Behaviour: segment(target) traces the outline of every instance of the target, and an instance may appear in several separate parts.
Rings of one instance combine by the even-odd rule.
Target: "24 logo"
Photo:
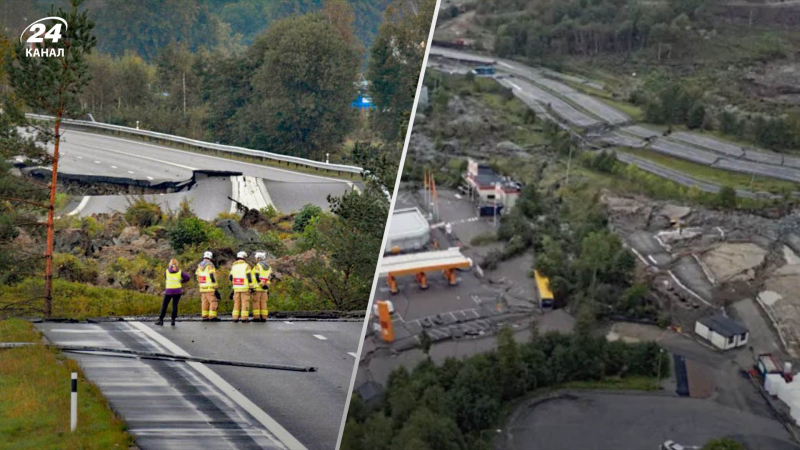
[[[20,42],[27,43],[26,54],[27,57],[64,57],[64,48],[45,48],[43,45],[45,40],[48,40],[55,44],[59,42],[62,37],[62,25],[65,32],[68,28],[66,20],[60,17],[53,16],[40,19],[32,23],[24,30],[20,36]],[[48,29],[43,22],[50,20],[57,21]],[[25,34],[29,31],[32,33],[25,39]]]

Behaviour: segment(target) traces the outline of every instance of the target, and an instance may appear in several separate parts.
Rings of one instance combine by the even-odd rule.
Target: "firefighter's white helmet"
[[[264,252],[256,252],[255,255],[256,260],[262,260],[266,259],[266,253]]]
[[[203,258],[205,259],[209,259],[213,258],[213,255],[211,251],[206,251],[205,253],[204,251]]]
[[[245,251],[241,251],[237,253],[237,258],[242,258],[242,259],[247,257],[247,253]]]

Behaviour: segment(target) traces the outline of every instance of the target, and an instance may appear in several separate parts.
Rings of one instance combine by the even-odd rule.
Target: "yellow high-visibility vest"
[[[211,263],[202,268],[198,267],[196,271],[196,275],[198,284],[200,288],[200,293],[209,292],[213,292],[218,286],[216,282],[212,282],[211,275],[215,273],[215,268]]]
[[[176,289],[181,288],[182,272],[179,270],[174,273],[169,272],[169,268],[165,271],[166,275],[166,283],[165,285],[166,289]]]
[[[260,262],[253,266],[252,273],[252,286],[254,290],[259,291],[264,291],[266,290],[265,286],[268,286],[270,283],[269,279],[272,271],[271,267],[265,268],[262,264],[266,265],[266,263]],[[257,282],[255,277],[257,273],[262,282],[261,283]]]
[[[247,275],[250,274],[250,266],[244,261],[236,261],[231,268],[230,275],[232,279],[233,292],[244,292],[249,291],[250,287],[247,279]]]

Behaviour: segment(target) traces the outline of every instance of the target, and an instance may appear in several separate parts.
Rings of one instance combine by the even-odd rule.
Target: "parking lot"
[[[743,443],[748,449],[771,450],[786,450],[796,448],[786,430],[776,421],[706,400],[645,393],[574,392],[567,395],[534,404],[523,404],[512,416],[503,435],[504,449],[591,450],[626,450],[657,449],[665,440],[672,440],[689,448],[699,448],[712,438],[727,437]]]

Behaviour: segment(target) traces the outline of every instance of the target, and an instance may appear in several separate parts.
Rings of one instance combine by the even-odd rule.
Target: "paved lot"
[[[97,324],[73,324],[45,323],[38,326],[52,343],[105,346],[171,353],[232,360],[318,367],[314,373],[290,372],[217,365],[133,359],[93,354],[68,354],[81,362],[90,379],[98,385],[111,404],[126,421],[140,449],[205,448],[289,448],[334,449],[360,337],[362,321],[330,322],[271,321],[265,324],[181,322],[175,327],[155,327],[152,323],[134,322],[113,322]]]
[[[748,449],[771,450],[796,449],[788,434],[779,422],[723,406],[707,400],[646,394],[602,393],[580,392],[572,398],[557,399],[541,403],[531,409],[525,406],[505,431],[510,437],[504,448],[508,449],[587,450],[629,450],[657,449],[662,442],[671,439],[681,444],[701,446],[711,438],[728,437],[744,443]]]

